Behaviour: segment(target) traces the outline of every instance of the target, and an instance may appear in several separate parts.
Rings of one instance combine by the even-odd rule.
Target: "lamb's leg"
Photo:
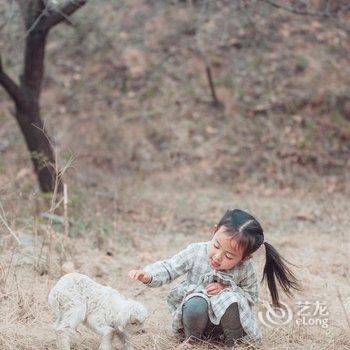
[[[114,335],[115,330],[112,328],[107,326],[102,328],[99,333],[102,337],[101,343],[99,347],[99,350],[113,350],[113,346],[112,343]]]
[[[115,329],[111,327],[106,325],[104,321],[102,320],[97,316],[92,314],[87,319],[87,325],[94,331],[99,334],[102,338],[99,348],[99,350],[113,350],[113,346],[112,343],[115,333]]]
[[[70,346],[71,340],[73,336],[78,325],[84,320],[85,316],[85,308],[83,307],[77,308],[69,309],[64,312],[62,312],[56,324],[55,328],[57,340],[57,345],[59,350],[71,350]]]
[[[71,331],[67,330],[59,330],[61,331],[56,331],[56,335],[57,343],[58,350],[69,350],[71,349],[70,345],[72,336]]]
[[[124,347],[124,350],[134,350],[134,349],[131,343],[130,343],[128,334],[126,332],[119,329],[117,329],[116,333],[118,337],[122,343]]]

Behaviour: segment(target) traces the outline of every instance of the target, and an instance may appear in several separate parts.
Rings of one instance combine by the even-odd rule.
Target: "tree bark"
[[[25,103],[19,106],[16,110],[16,118],[26,142],[30,154],[34,169],[38,179],[40,187],[43,192],[53,192],[57,180],[58,191],[61,191],[62,186],[59,180],[59,174],[55,164],[55,160],[54,153],[40,116],[38,103],[33,102],[29,104]]]
[[[43,192],[52,192],[56,189],[62,192],[62,187],[53,149],[48,135],[44,127],[40,114],[40,95],[44,70],[44,62],[46,39],[51,28],[63,21],[86,3],[86,0],[79,0],[69,1],[58,10],[52,12],[47,8],[47,4],[42,0],[17,0],[23,16],[26,32],[23,73],[20,78],[20,82],[19,87],[4,71],[0,60],[0,83],[14,102],[16,109],[16,118],[26,142],[40,187]]]
[[[22,93],[22,97],[20,104],[16,105],[16,117],[30,153],[35,173],[37,175],[40,187],[43,192],[53,192],[57,180],[58,190],[61,191],[62,187],[58,175],[58,169],[56,169],[54,152],[51,145],[49,137],[44,127],[40,114],[40,106],[39,101],[42,82],[44,69],[44,59],[47,31],[38,31],[34,30],[27,35],[26,42],[24,60],[24,68],[20,86]]]

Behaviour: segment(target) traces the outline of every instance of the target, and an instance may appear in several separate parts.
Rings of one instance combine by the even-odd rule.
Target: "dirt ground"
[[[228,208],[242,208],[256,216],[264,227],[266,240],[298,267],[294,270],[305,289],[291,299],[284,297],[289,313],[272,315],[265,309],[269,298],[266,286],[261,286],[259,304],[256,309],[264,336],[262,349],[314,349],[321,350],[350,349],[350,279],[349,275],[350,179],[350,136],[349,11],[325,18],[299,15],[272,6],[265,1],[164,1],[131,0],[127,1],[91,1],[74,15],[73,25],[59,25],[49,36],[46,49],[45,71],[40,103],[42,118],[61,168],[73,161],[64,178],[68,186],[68,212],[65,220],[61,202],[39,193],[29,154],[16,122],[13,102],[0,87],[0,220],[0,287],[0,350],[56,350],[51,314],[47,302],[48,292],[58,278],[67,271],[76,270],[143,302],[152,311],[144,334],[131,339],[137,349],[175,349],[180,345],[171,332],[171,320],[165,301],[170,285],[153,290],[127,278],[128,271],[171,256],[192,242],[209,240],[213,227]],[[6,40],[0,43],[4,71],[18,82],[22,71],[24,32],[21,11],[8,0],[0,13],[1,33]],[[81,326],[74,340],[73,350],[98,349],[98,337]],[[263,247],[254,254],[259,280],[262,276],[265,252]],[[212,73],[219,105],[214,104],[208,76],[208,67]],[[313,0],[308,10],[316,12],[323,1]],[[194,347],[203,350],[217,346],[204,342]],[[64,224],[68,219],[69,226],[66,236]],[[11,13],[12,19],[3,18]]]
[[[85,220],[90,216],[97,225],[85,229],[74,237],[64,238],[59,226],[33,220],[24,221],[19,212],[17,217],[7,217],[12,231],[21,239],[21,246],[17,245],[6,227],[2,226],[0,265],[0,349],[14,350],[45,349],[55,349],[55,336],[51,327],[52,317],[47,304],[48,290],[64,271],[75,269],[90,276],[99,282],[111,286],[127,296],[141,301],[151,310],[151,316],[146,325],[146,333],[132,339],[136,349],[175,349],[180,344],[173,336],[170,329],[171,321],[165,301],[170,286],[164,286],[157,289],[148,289],[139,283],[126,279],[129,269],[141,267],[151,262],[169,257],[192,242],[209,240],[213,226],[219,219],[226,209],[238,207],[252,212],[261,222],[265,230],[266,240],[272,244],[290,261],[298,265],[295,271],[305,289],[292,299],[282,298],[294,313],[291,322],[283,324],[283,318],[275,321],[276,325],[266,322],[266,309],[262,301],[269,300],[266,286],[262,285],[260,291],[261,302],[256,311],[262,316],[261,323],[264,338],[262,349],[350,349],[349,319],[350,315],[349,245],[350,204],[348,194],[307,193],[303,191],[286,193],[280,192],[243,193],[221,186],[197,186],[178,175],[171,178],[154,177],[119,186],[110,200],[100,199],[98,192],[84,204]],[[74,340],[73,350],[96,349],[98,345],[98,337],[81,325]],[[262,247],[255,254],[258,277],[261,278],[265,254]],[[298,324],[300,306],[297,302],[310,305],[303,324]],[[194,347],[200,349],[216,348],[215,344],[203,343]],[[27,200],[23,212],[35,204],[33,198]],[[326,318],[327,328],[312,324]],[[6,210],[15,204],[10,200],[2,202]],[[70,228],[70,236],[79,223],[76,218]],[[325,306],[326,315],[315,307],[321,304]],[[99,221],[100,217],[108,213],[106,222]],[[102,234],[97,232],[101,226],[106,226]]]

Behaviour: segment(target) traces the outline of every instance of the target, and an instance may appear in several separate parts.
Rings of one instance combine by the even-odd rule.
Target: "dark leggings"
[[[193,337],[199,339],[209,339],[218,340],[222,334],[226,345],[231,346],[235,345],[235,341],[241,338],[246,334],[241,324],[239,315],[238,304],[233,302],[227,309],[220,321],[220,325],[214,325],[210,320],[208,314],[208,305],[206,299],[199,296],[194,296],[186,301],[183,306],[183,315],[182,317],[185,334],[186,339]]]

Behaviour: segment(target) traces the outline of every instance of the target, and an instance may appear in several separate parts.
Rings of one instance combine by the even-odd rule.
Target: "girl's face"
[[[216,230],[210,244],[208,252],[208,256],[210,265],[213,269],[218,270],[227,270],[231,269],[239,263],[242,259],[243,255],[243,251],[238,247],[235,239],[230,234],[226,232],[226,226],[220,226],[220,228]]]

